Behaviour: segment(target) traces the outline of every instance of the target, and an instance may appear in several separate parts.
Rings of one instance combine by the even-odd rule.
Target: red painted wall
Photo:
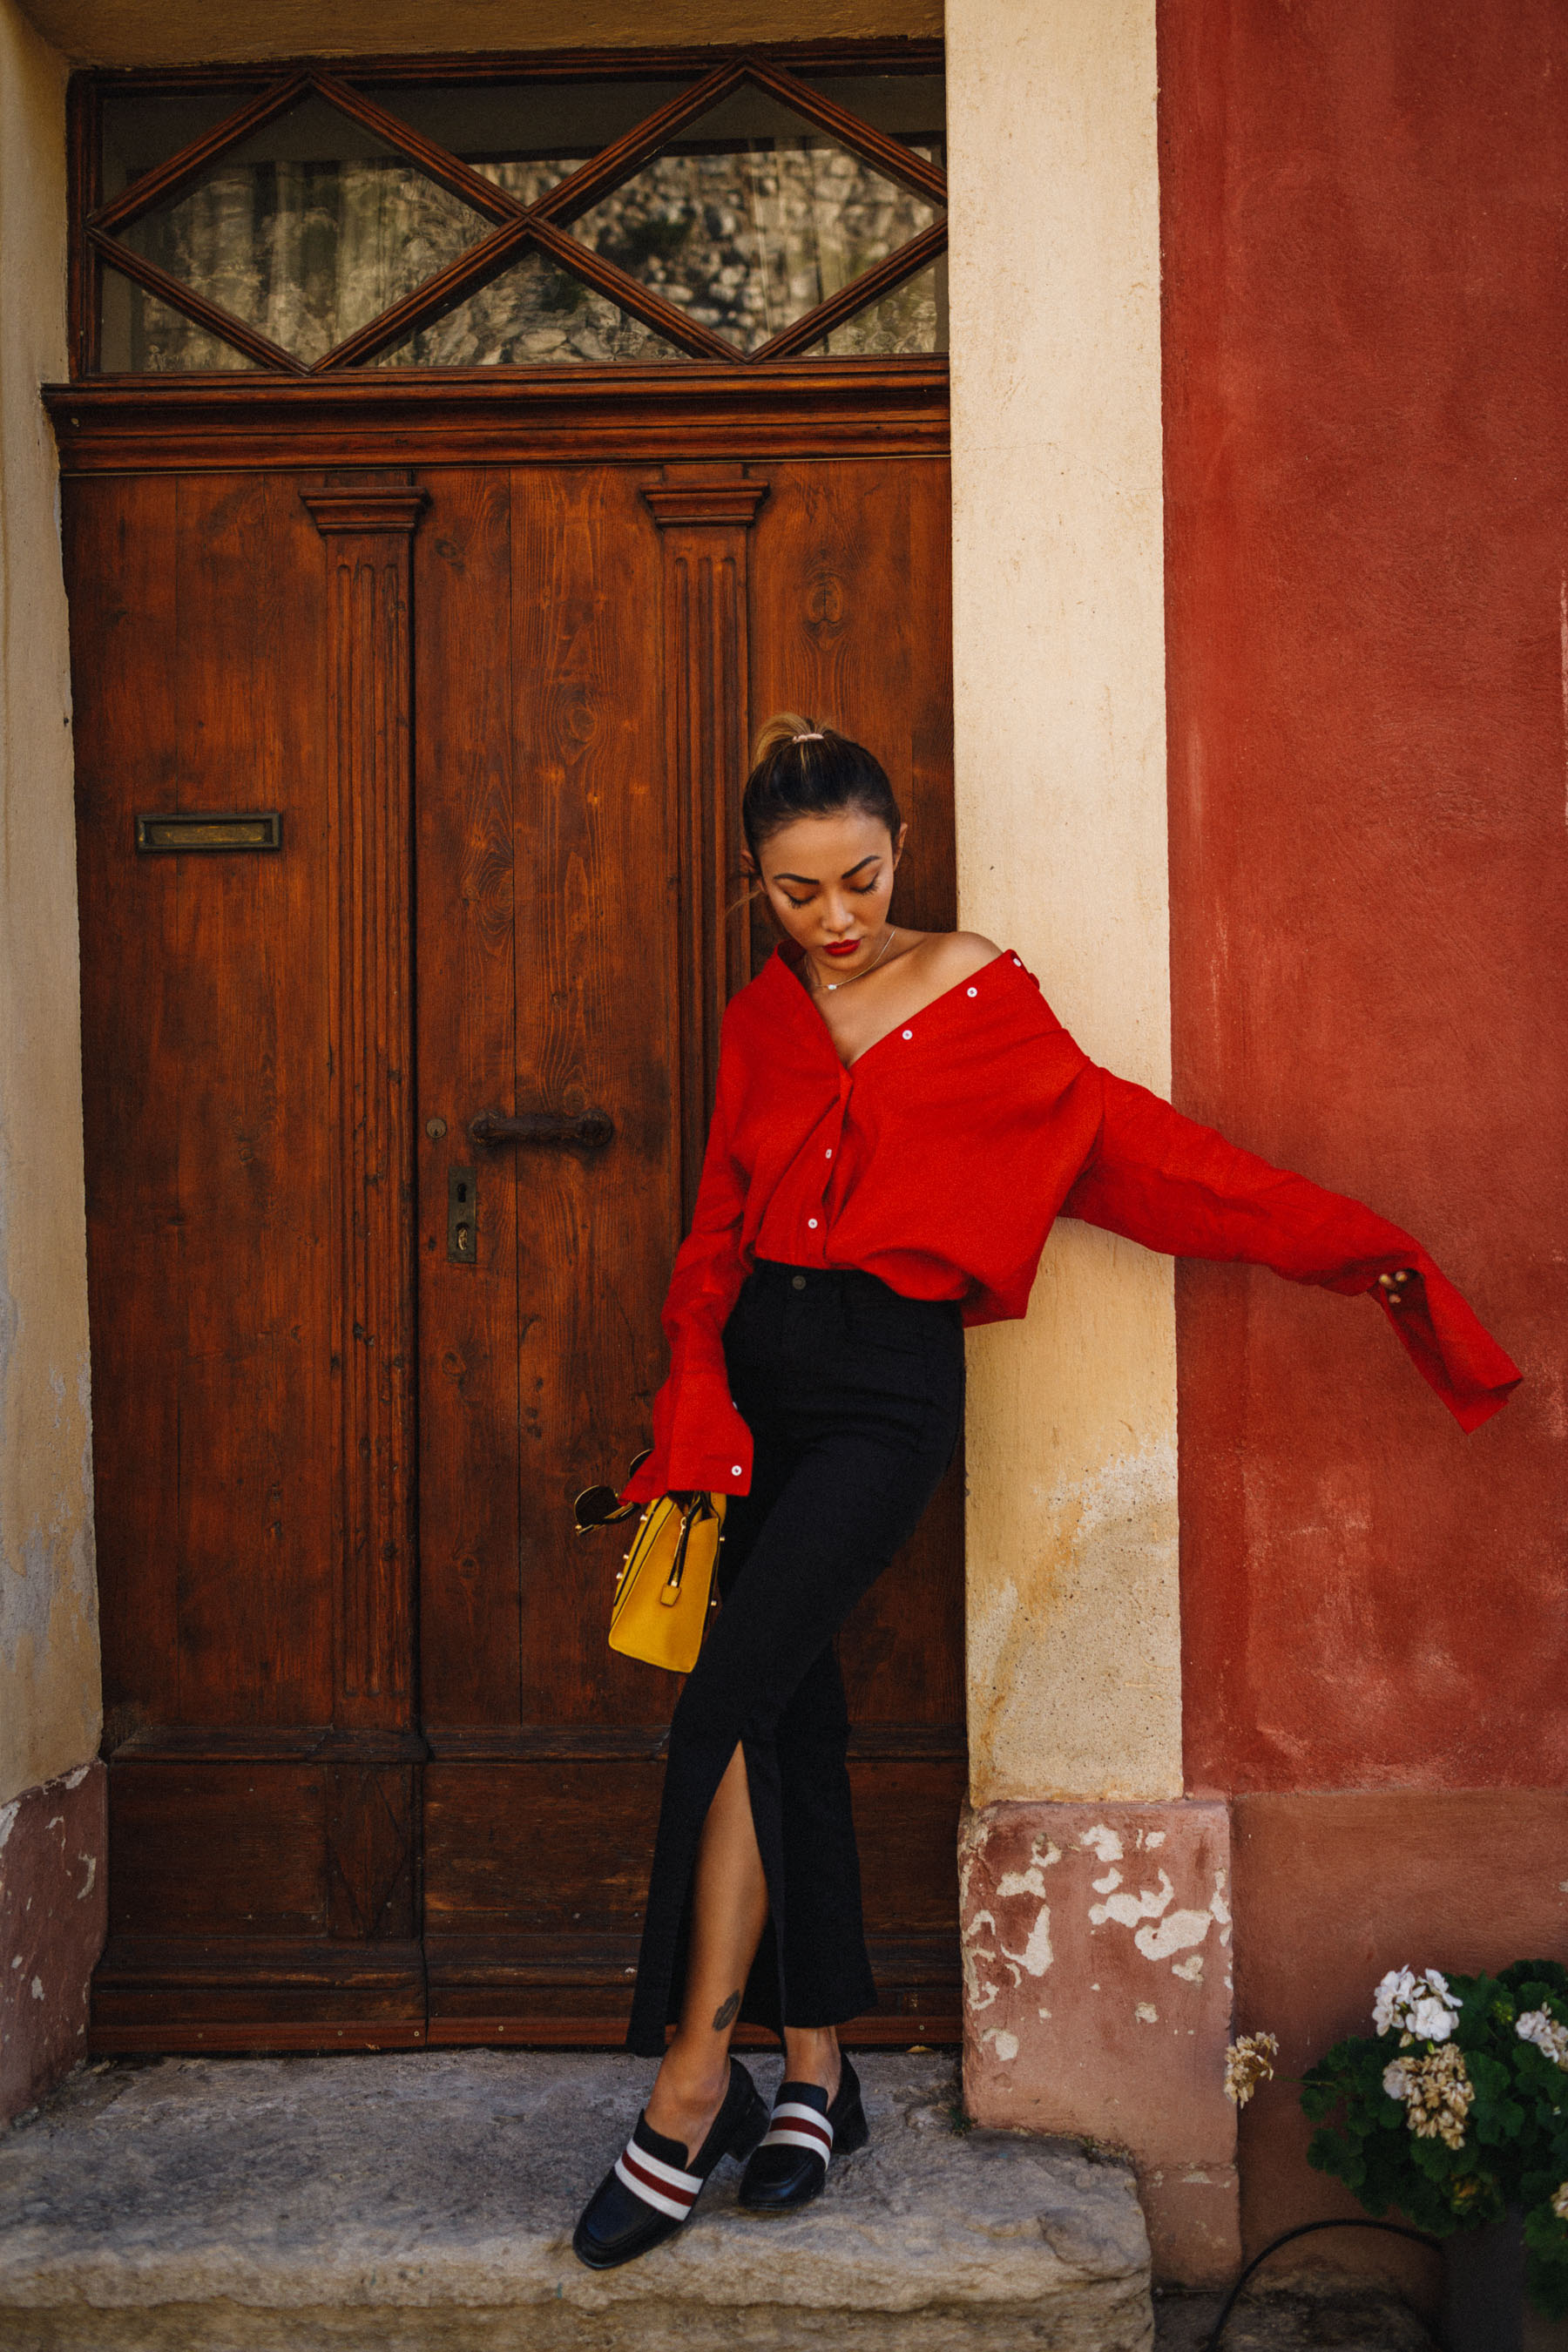
[[[1568,12],[1552,0],[1163,0],[1161,90],[1175,1100],[1243,1143],[1370,1202],[1422,1237],[1522,1367],[1528,1383],[1488,1428],[1466,1439],[1410,1369],[1373,1308],[1236,1268],[1184,1265],[1177,1286],[1188,1784],[1212,1790],[1548,1785],[1568,1773],[1564,1563],[1568,944]]]

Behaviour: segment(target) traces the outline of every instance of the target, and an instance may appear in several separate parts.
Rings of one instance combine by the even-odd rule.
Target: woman
[[[674,1717],[627,2046],[664,2061],[631,2139],[579,2220],[574,2248],[595,2268],[628,2261],[680,2229],[721,2154],[748,2158],[740,2202],[756,2212],[796,2210],[822,2189],[831,2157],[866,2140],[858,2084],[835,2028],[873,2006],[846,1762],[847,1723],[833,1636],[919,1520],[958,1440],[963,1391],[963,1327],[1023,1313],[1048,1227],[1064,1212],[1173,1254],[1252,1261],[1348,1293],[1374,1289],[1419,1368],[1468,1430],[1497,1411],[1520,1376],[1417,1242],[1361,1204],[1272,1167],[1089,1062],[1055,1020],[1018,958],[974,933],[921,933],[890,921],[889,899],[907,831],[881,766],[834,730],[785,714],[763,728],[742,803],[747,860],[784,940],[725,1014],[716,1102],[691,1232],[678,1255],[664,1314],[672,1367],[654,1405],[654,1447],[624,1499],[699,1488],[729,1495],[719,1612]],[[728,2042],[742,2015],[782,2032],[786,2065],[771,2116]]]

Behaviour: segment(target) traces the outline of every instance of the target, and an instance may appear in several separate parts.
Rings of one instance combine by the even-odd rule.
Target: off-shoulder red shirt
[[[755,1257],[807,1266],[863,1268],[909,1297],[961,1299],[965,1325],[1023,1316],[1050,1225],[1064,1213],[1173,1255],[1259,1263],[1291,1279],[1358,1294],[1401,1266],[1420,1271],[1425,1290],[1388,1318],[1420,1370],[1467,1431],[1497,1412],[1521,1376],[1418,1242],[1358,1202],[1278,1169],[1089,1060],[1052,1014],[1033,975],[1008,951],[950,989],[844,1066],[803,981],[779,949],[725,1013],[715,1106],[691,1230],[678,1255],[662,1318],[672,1360],[653,1408],[654,1452],[624,1491],[628,1501],[689,1488],[746,1492],[752,1471],[752,1435],[731,1402],[721,1335]]]

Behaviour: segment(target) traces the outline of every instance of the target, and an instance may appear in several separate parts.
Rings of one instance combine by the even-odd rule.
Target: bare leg
[[[651,2129],[685,2145],[689,2158],[694,2158],[716,2116],[727,2090],[729,2045],[743,1988],[768,1916],[767,1890],[752,1814],[742,1750],[737,1746],[708,1812],[701,1835],[693,1888],[692,1924],[686,1988],[680,2021],[662,2063],[646,2113]]]
[[[830,2104],[838,2088],[841,2068],[839,2046],[836,2028],[785,2028],[785,2078],[791,2081],[814,2084],[826,2091]]]
[[[693,2158],[711,2126],[727,2090],[729,2047],[742,1990],[766,1921],[768,1899],[741,1748],[737,1748],[711,1803],[702,1832],[695,1875],[691,1940],[682,2014],[646,2107],[652,2129],[684,2144]],[[785,2077],[818,2084],[832,2097],[837,2090],[841,2063],[835,2028],[785,2028]]]

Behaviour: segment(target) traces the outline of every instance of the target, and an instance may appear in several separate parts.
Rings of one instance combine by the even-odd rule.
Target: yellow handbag
[[[659,1496],[644,1507],[615,1587],[608,1639],[610,1646],[622,1654],[674,1673],[689,1673],[699,1655],[714,1597],[727,1496],[699,1492]],[[578,1534],[632,1517],[638,1506],[619,1503],[616,1489],[600,1486],[584,1490],[574,1503]],[[648,1456],[646,1452],[633,1462],[630,1476]]]

